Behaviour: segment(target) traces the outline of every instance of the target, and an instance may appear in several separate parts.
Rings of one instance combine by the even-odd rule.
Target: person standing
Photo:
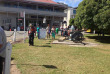
[[[20,31],[20,27],[18,25],[17,27],[17,31]]]
[[[0,26],[0,74],[2,74],[3,70],[3,64],[5,60],[3,56],[1,56],[5,54],[4,52],[3,54],[4,48],[5,50],[7,39],[6,41],[6,36],[4,31]]]
[[[11,31],[11,24],[9,24],[9,31]]]
[[[30,45],[34,46],[34,34],[36,37],[36,31],[35,27],[31,24],[30,23],[28,31],[29,41],[29,46],[32,46]]]
[[[46,29],[47,33],[47,39],[50,38],[50,32],[51,34],[49,23]]]
[[[73,33],[75,29],[73,25],[71,27],[72,31]]]
[[[55,39],[55,30],[54,25],[51,30],[52,32],[52,39]]]
[[[64,29],[62,24],[60,28],[61,32],[61,36],[63,36],[63,31]]]
[[[40,29],[39,24],[37,27],[37,31],[38,39],[40,39]]]
[[[64,35],[62,36],[65,36],[65,40],[68,35],[68,30],[67,26],[64,30]]]
[[[56,34],[58,34],[59,30],[60,29],[56,28]]]

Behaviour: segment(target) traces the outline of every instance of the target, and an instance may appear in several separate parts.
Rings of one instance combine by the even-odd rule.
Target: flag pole
[[[24,18],[24,44],[25,42],[25,11],[23,12]]]

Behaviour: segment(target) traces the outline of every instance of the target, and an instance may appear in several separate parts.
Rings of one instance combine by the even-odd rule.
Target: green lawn
[[[52,44],[51,45],[52,40],[38,40],[36,37],[35,40],[35,46],[29,46],[27,40],[25,44],[21,43],[15,44],[13,46],[12,57],[17,65],[18,69],[20,69],[20,70],[22,74],[110,74],[110,44],[108,43],[109,44],[104,43],[98,46],[94,47],[74,47],[66,45]],[[95,42],[98,41],[94,39],[90,39],[90,35],[86,35],[86,41],[90,41]],[[100,43],[99,41],[98,43]],[[58,40],[58,37],[57,38]]]

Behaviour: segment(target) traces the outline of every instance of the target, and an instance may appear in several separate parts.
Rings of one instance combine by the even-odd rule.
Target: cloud
[[[81,1],[82,0],[65,0],[66,2],[73,3],[77,3]]]
[[[61,3],[68,4],[64,1],[58,1]]]
[[[62,2],[62,3],[74,6],[76,5],[76,6],[83,0],[52,0],[58,2]]]
[[[81,0],[52,0],[55,1],[66,3],[75,3],[83,1]]]

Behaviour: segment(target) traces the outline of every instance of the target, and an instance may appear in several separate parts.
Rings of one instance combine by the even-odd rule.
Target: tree
[[[83,0],[79,5],[77,11],[76,16],[74,20],[74,24],[75,22],[76,26],[80,26],[87,29],[95,30],[100,29],[98,30],[103,30],[103,32],[107,30],[109,27],[110,29],[110,0]]]
[[[103,2],[101,8],[102,6],[102,8],[98,10],[98,14],[95,15],[93,20],[95,20],[93,21],[98,24],[95,25],[97,25],[99,30],[102,30],[103,34],[104,37],[104,32],[107,32],[110,28],[110,1],[106,0],[108,1]]]
[[[69,22],[69,25],[74,25],[74,19],[72,17]]]

